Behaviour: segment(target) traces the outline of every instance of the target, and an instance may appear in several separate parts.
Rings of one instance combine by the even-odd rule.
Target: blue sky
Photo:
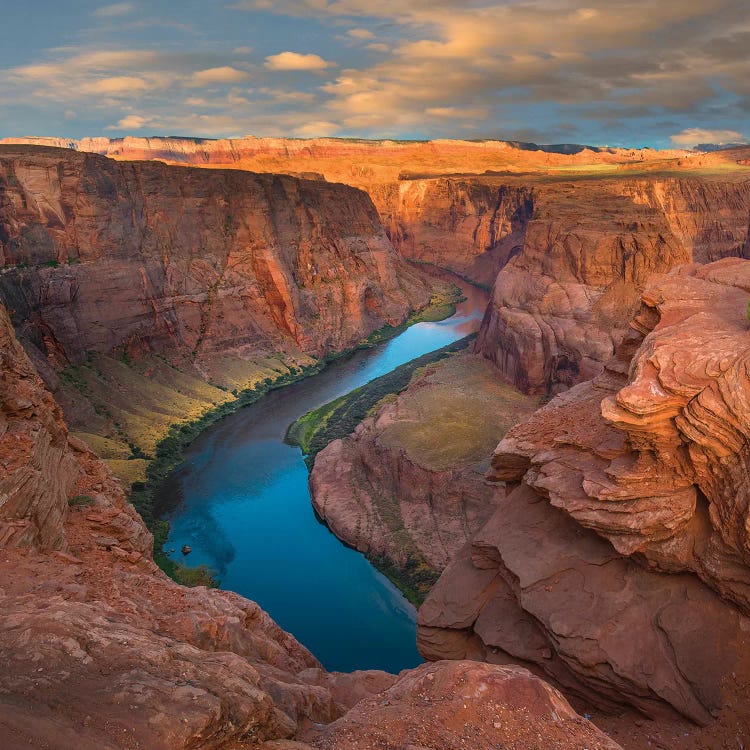
[[[252,135],[429,138],[489,138],[660,147],[743,141],[750,137],[750,5],[739,0],[608,0],[589,2],[574,0],[403,0],[203,0],[134,0],[109,4],[87,0],[3,0],[3,43],[0,47],[0,136],[42,135],[67,136],[178,135],[212,137]]]

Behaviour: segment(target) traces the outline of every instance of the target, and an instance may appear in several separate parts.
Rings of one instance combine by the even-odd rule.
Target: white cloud
[[[108,126],[106,130],[136,130],[140,129],[154,121],[154,117],[146,117],[138,115],[129,115],[119,120],[115,125]]]
[[[126,2],[120,2],[100,7],[93,11],[93,15],[100,17],[104,17],[108,18],[121,16],[129,14],[135,11],[136,7],[134,3]]]
[[[204,86],[218,84],[224,84],[239,83],[246,80],[250,77],[248,73],[230,66],[225,66],[197,71],[192,76],[190,85],[195,86]]]
[[[691,148],[701,144],[710,144],[723,145],[731,143],[745,142],[747,139],[739,132],[732,130],[716,130],[696,128],[688,128],[677,134],[671,136],[671,141],[676,145],[683,148]]]
[[[333,135],[341,129],[339,125],[333,122],[325,121],[314,121],[297,128],[294,131],[295,135],[307,138],[321,137],[325,137]]]
[[[266,57],[265,66],[267,69],[277,71],[320,71],[335,66],[335,63],[325,60],[317,54],[302,54],[289,51],[284,52]]]

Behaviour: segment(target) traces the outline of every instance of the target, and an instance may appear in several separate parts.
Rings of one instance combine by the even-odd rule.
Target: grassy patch
[[[313,462],[316,454],[332,441],[350,434],[365,417],[370,409],[388,395],[398,393],[408,386],[415,371],[419,368],[438,361],[452,353],[463,349],[476,337],[475,333],[447,346],[413,360],[333,401],[305,414],[290,427],[287,433],[286,440],[289,444],[298,445],[306,455],[309,465]]]
[[[130,486],[136,482],[142,482],[146,480],[146,472],[149,461],[143,458],[136,459],[104,459],[104,461],[109,467],[114,475],[123,482],[124,486]]]
[[[76,495],[68,500],[69,507],[83,507],[93,505],[95,501],[94,498],[88,495]]]

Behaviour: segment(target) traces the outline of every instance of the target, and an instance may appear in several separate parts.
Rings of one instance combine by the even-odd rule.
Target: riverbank
[[[437,362],[453,353],[465,349],[476,337],[475,333],[446,346],[417,358],[327,404],[309,412],[290,425],[286,437],[286,443],[300,447],[305,456],[308,466],[312,467],[317,454],[332,441],[349,435],[364,418],[384,399],[395,396],[408,387],[416,370]]]
[[[371,562],[393,582],[415,606],[419,606],[448,563],[489,518],[495,508],[494,489],[484,482],[490,454],[511,425],[538,409],[539,401],[502,382],[492,363],[455,345],[440,350],[443,356],[425,356],[419,366],[405,366],[299,419],[300,429],[320,428],[310,439],[310,450],[317,450],[310,478],[312,503],[321,518],[339,539],[366,555]],[[349,417],[371,392],[370,408],[358,410],[356,420]],[[398,371],[408,367],[410,374],[404,383],[398,376]]]

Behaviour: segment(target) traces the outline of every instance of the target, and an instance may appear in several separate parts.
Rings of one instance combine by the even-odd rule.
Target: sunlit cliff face
[[[750,91],[746,37],[750,10],[732,0],[669,2],[654,8],[645,0],[624,4],[609,0],[586,4],[580,0],[372,3],[361,0],[243,0],[206,9],[201,3],[124,2],[94,7],[80,0],[59,7],[50,0],[41,0],[32,18],[18,2],[5,3],[3,19],[8,41],[0,52],[0,92],[4,113],[1,135],[177,134],[203,136],[269,135],[421,138],[430,137],[503,137],[522,140],[692,147],[698,144],[745,141],[744,117]]]

